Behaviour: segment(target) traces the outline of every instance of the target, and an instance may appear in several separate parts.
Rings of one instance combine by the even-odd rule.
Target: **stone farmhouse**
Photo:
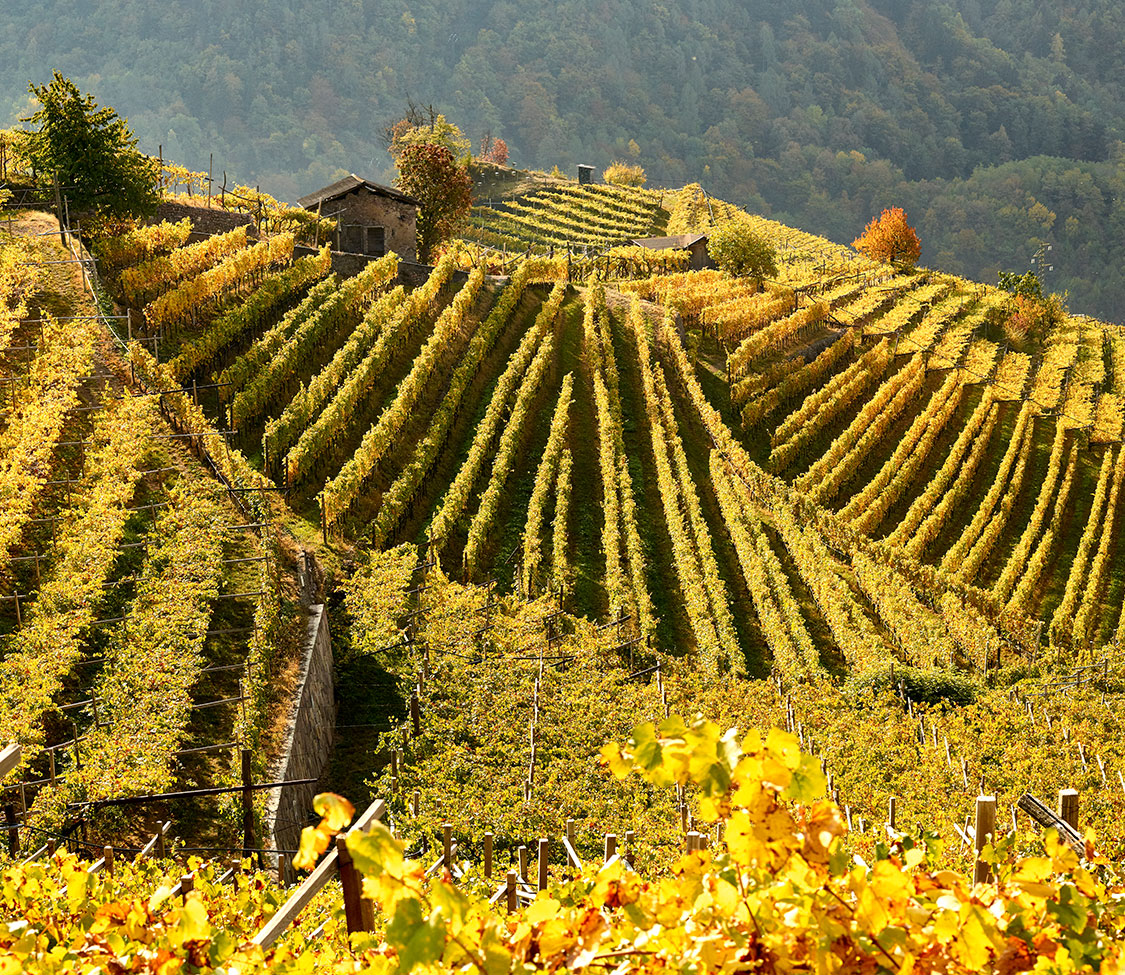
[[[298,202],[301,207],[318,212],[322,217],[336,219],[337,229],[333,246],[335,250],[378,257],[392,250],[403,259],[414,261],[416,257],[416,224],[419,201],[397,190],[352,174],[316,192],[300,198]]]

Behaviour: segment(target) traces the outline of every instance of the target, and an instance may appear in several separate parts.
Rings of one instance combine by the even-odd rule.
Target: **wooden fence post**
[[[8,846],[9,854],[12,858],[16,858],[19,853],[19,838],[14,804],[8,802],[4,807],[4,812],[8,835]]]
[[[182,876],[180,885],[180,889],[182,900],[186,903],[187,896],[190,891],[194,889],[194,873],[187,873]]]
[[[897,801],[895,796],[890,796],[888,803],[888,825],[892,830],[896,828]]]
[[[506,901],[507,911],[510,913],[515,911],[517,907],[517,888],[516,890],[517,876],[516,871],[508,870],[506,877]]]
[[[251,750],[243,748],[241,752],[241,777],[243,789],[241,802],[242,806],[244,842],[243,857],[250,857],[255,844],[254,839],[254,821],[252,791],[252,772],[251,763],[252,755]]]
[[[493,844],[493,832],[485,832],[483,839],[484,865],[484,874],[485,878],[490,880],[492,876]]]
[[[162,860],[166,858],[165,833],[165,821],[157,821],[157,833],[156,854],[158,859]]]
[[[518,870],[520,879],[526,882],[528,873],[528,851],[526,845],[521,844],[518,848]]]
[[[617,840],[616,834],[609,833],[605,835],[604,848],[604,858],[607,863],[616,854]]]
[[[538,845],[538,890],[546,890],[548,879],[549,840],[546,838],[540,838]]]
[[[338,867],[344,902],[346,924],[349,934],[359,931],[369,930],[364,925],[364,913],[362,905],[362,879],[347,850],[346,837],[339,833],[336,838],[336,847]]]
[[[974,883],[987,883],[991,876],[991,866],[980,859],[980,854],[993,839],[995,833],[996,819],[996,796],[981,796],[976,799],[976,822],[974,838],[974,844],[976,856],[974,871]]]
[[[1075,829],[1078,830],[1079,808],[1079,792],[1074,789],[1064,789],[1059,791],[1058,798],[1058,816]]]
[[[112,878],[114,874],[114,849],[112,845],[106,845],[103,850],[104,868],[107,874]]]
[[[420,737],[420,713],[418,695],[417,689],[411,691],[410,706],[410,712],[414,737]]]

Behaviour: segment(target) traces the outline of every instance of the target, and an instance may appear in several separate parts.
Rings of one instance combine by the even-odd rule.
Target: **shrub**
[[[603,173],[603,180],[608,184],[617,186],[632,187],[643,186],[647,178],[644,170],[641,166],[620,161],[614,161]]]
[[[975,701],[979,692],[979,686],[971,677],[960,671],[953,669],[924,670],[896,663],[893,668],[869,671],[848,681],[847,694],[857,697],[871,691],[880,694],[896,691],[901,680],[907,694],[912,700],[932,704],[947,702],[954,705],[968,705]]]

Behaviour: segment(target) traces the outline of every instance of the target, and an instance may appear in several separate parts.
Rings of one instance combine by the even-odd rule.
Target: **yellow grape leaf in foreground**
[[[321,793],[316,796],[313,803],[314,809],[322,818],[320,824],[314,827],[305,827],[302,832],[298,851],[293,860],[294,867],[298,869],[312,869],[320,856],[327,850],[333,837],[350,823],[355,811],[354,806],[346,799],[334,793]]]
[[[330,830],[338,832],[347,826],[351,821],[355,813],[355,807],[346,799],[334,793],[329,792],[319,794],[314,798],[313,805],[315,811],[322,816],[323,821],[322,826],[327,826]]]

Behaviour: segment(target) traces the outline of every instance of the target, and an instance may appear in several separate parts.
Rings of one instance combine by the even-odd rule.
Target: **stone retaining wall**
[[[191,218],[193,226],[193,236],[197,239],[229,231],[240,225],[253,226],[253,220],[249,215],[206,206],[196,206],[170,201],[159,203],[152,222],[168,221],[177,222],[185,217]]]
[[[273,781],[321,777],[331,753],[336,715],[333,684],[333,656],[327,615],[323,603],[308,607],[309,615],[298,686],[287,725],[281,756],[267,777]],[[272,845],[277,850],[293,850],[297,848],[302,827],[313,817],[312,800],[317,791],[315,783],[272,789],[265,820],[270,825]]]

